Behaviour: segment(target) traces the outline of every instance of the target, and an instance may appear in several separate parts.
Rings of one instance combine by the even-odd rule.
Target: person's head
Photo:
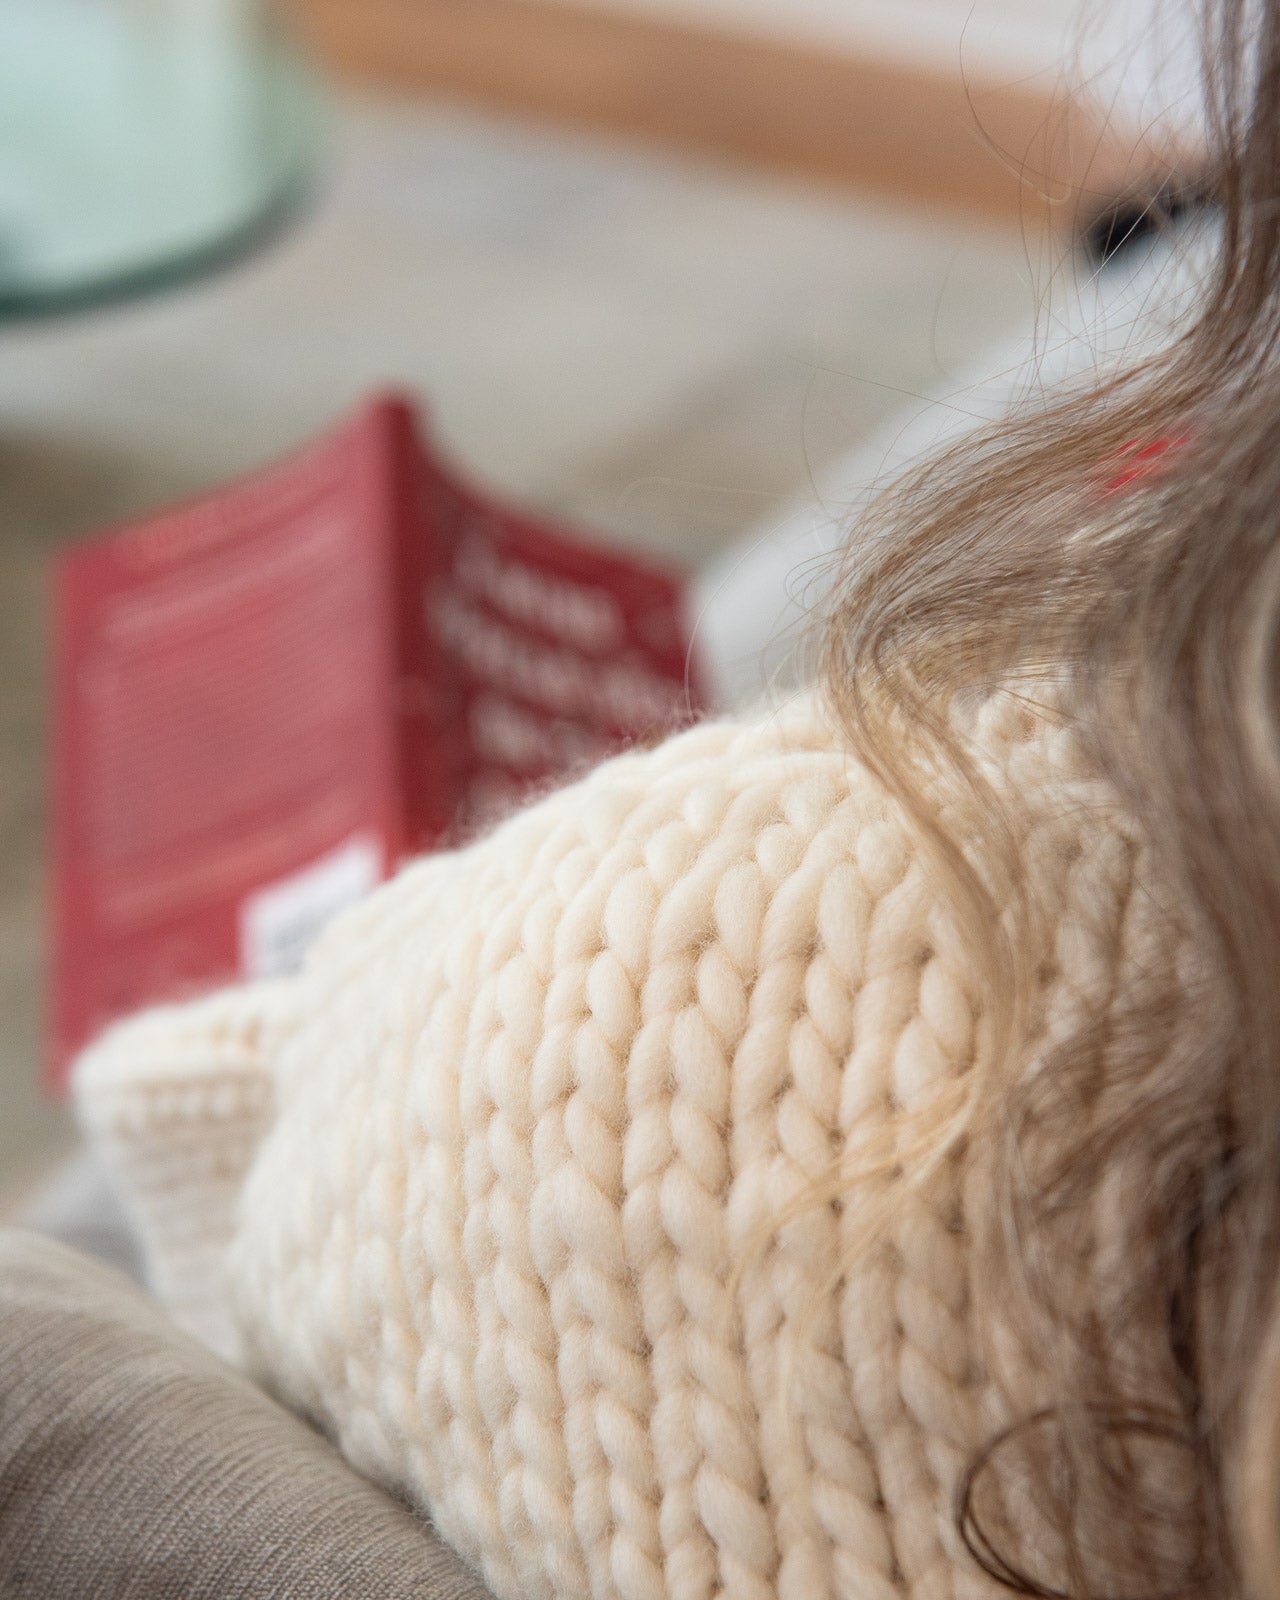
[[[1214,0],[1205,19],[1210,146],[1206,185],[1221,212],[1221,247],[1197,317],[1167,350],[1136,369],[991,430],[913,475],[881,508],[892,535],[857,543],[827,631],[826,684],[854,744],[911,811],[941,873],[988,1001],[994,1044],[956,1137],[983,1136],[1001,1168],[982,1272],[1020,1334],[1021,1359],[1041,1365],[1052,1402],[991,1441],[971,1464],[959,1513],[968,1545],[992,1574],[1022,1592],[1123,1600],[1202,1596],[1280,1597],[1280,0]],[[1016,835],[950,729],[954,696],[1045,676],[1060,679],[1079,736],[1140,834],[1156,893],[1182,924],[1194,959],[1173,979],[1153,976],[1124,997],[1122,1026],[1087,1014],[1032,1081],[1025,1074],[1025,1003],[1037,979],[1023,959],[1038,910],[1020,885]],[[1078,1304],[1078,1279],[1054,1271],[1111,1192],[1107,1247],[1124,1280],[1105,1303]],[[996,1516],[983,1486],[1005,1475],[1005,1503],[1035,1510]],[[1105,1115],[1083,1115],[1104,1088]]]

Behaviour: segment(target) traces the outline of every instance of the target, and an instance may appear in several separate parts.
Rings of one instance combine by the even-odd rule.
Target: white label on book
[[[299,870],[251,894],[241,904],[239,936],[241,973],[250,978],[269,978],[293,972],[300,966],[308,946],[332,915],[367,894],[383,878],[381,845],[371,834],[356,834],[336,849]]]

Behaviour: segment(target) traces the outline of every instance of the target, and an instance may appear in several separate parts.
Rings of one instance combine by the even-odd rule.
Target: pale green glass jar
[[[320,138],[316,86],[264,0],[0,0],[0,315],[48,310],[156,286],[251,245],[305,193]]]

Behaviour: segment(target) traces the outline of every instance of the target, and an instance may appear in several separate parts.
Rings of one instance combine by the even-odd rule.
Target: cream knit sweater
[[[971,1309],[965,1215],[982,1200],[982,1166],[958,1148],[923,1188],[901,1192],[886,1240],[839,1270],[887,1176],[768,1230],[852,1138],[883,1128],[965,1070],[975,1050],[975,1008],[933,887],[892,805],[841,745],[816,699],[803,697],[780,713],[704,724],[652,750],[626,754],[511,819],[468,849],[419,861],[331,927],[298,978],[150,1013],[113,1030],[79,1062],[75,1087],[86,1128],[113,1167],[144,1239],[154,1286],[178,1318],[327,1427],[355,1465],[408,1495],[506,1600],[804,1600],[995,1595],[952,1531],[955,1478],[997,1420]],[[1046,1036],[1106,1001],[1125,962],[1154,959],[1131,896],[1136,851],[1053,717],[999,694],[977,713],[971,736],[990,776],[1018,798],[1026,871],[1055,920],[1055,949],[1042,953]]]

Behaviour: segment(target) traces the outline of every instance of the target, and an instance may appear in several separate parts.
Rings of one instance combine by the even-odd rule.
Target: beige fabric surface
[[[34,1234],[6,1229],[0,1232],[0,1596],[10,1600],[407,1600],[487,1600],[484,1585],[420,1522],[379,1489],[355,1475],[321,1437],[172,1326],[156,1306],[119,1275]]]

